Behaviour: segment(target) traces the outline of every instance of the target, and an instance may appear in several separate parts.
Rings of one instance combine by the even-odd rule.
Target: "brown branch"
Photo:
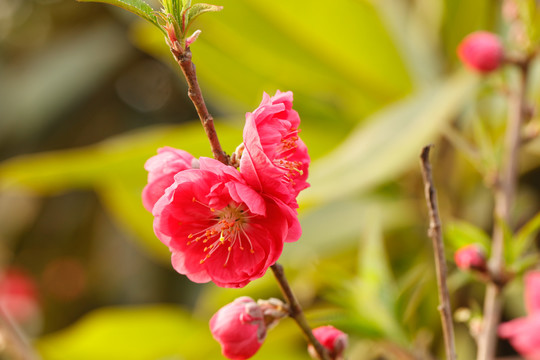
[[[283,268],[280,264],[276,263],[270,267],[271,268],[279,284],[281,290],[290,308],[289,316],[295,320],[295,321],[301,329],[306,339],[315,349],[321,360],[331,360],[331,359],[327,351],[314,336],[310,327],[304,315],[303,311],[290,286],[285,276]]]
[[[209,140],[214,158],[227,165],[229,165],[229,157],[222,149],[214,125],[213,117],[210,114],[207,108],[197,79],[195,66],[192,60],[192,54],[189,48],[181,52],[171,48],[171,51],[182,70],[188,85],[188,95],[195,107],[202,125]]]
[[[492,276],[492,281],[487,285],[484,303],[484,317],[481,330],[478,339],[478,347],[477,360],[490,360],[495,358],[497,339],[497,327],[499,323],[502,309],[502,289],[505,283],[504,265],[504,228],[505,224],[509,226],[511,218],[510,213],[515,197],[518,169],[518,158],[521,141],[521,128],[527,113],[525,100],[529,62],[525,62],[519,66],[519,85],[515,92],[509,94],[509,107],[508,126],[506,131],[504,156],[503,161],[494,190],[494,216],[495,220],[492,237],[492,248],[489,263],[489,271]]]
[[[432,145],[428,145],[423,148],[420,156],[422,173],[425,192],[425,196],[429,212],[430,224],[428,234],[432,240],[434,251],[437,280],[440,304],[438,308],[440,312],[447,360],[455,360],[456,358],[454,334],[449,294],[447,284],[447,270],[444,253],[444,246],[442,238],[441,222],[439,215],[436,194],[432,176],[431,166],[429,160],[429,153]]]

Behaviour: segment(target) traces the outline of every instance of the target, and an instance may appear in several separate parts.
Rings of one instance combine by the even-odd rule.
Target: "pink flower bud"
[[[459,45],[457,52],[460,59],[466,66],[473,70],[483,73],[488,73],[494,71],[501,65],[503,58],[503,47],[499,38],[492,33],[484,31],[481,31],[472,33],[465,37]]]
[[[462,270],[473,270],[482,271],[482,272],[486,270],[486,260],[485,255],[481,248],[473,243],[468,245],[464,246],[457,250],[454,255],[455,262],[458,268]]]
[[[24,271],[14,268],[10,268],[4,272],[0,272],[0,307],[15,321],[20,324],[26,323],[39,315],[38,295],[35,283]]]
[[[328,325],[329,326],[322,326],[314,329],[313,334],[318,341],[327,349],[331,358],[335,360],[339,360],[344,358],[343,355],[344,351],[348,344],[348,336],[343,332],[337,329],[332,326]],[[310,344],[308,347],[308,351],[313,358],[318,359],[316,352],[313,346]]]
[[[231,303],[221,308],[210,320],[210,327],[212,335],[220,344],[222,348],[222,354],[227,358],[233,360],[243,360],[252,357],[258,350],[261,346],[266,336],[266,327],[263,312],[259,305],[252,299],[248,297],[239,297]]]

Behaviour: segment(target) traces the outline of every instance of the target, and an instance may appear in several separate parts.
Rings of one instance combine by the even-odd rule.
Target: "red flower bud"
[[[470,244],[460,248],[455,252],[454,256],[455,262],[458,268],[462,270],[473,270],[482,271],[482,272],[486,270],[486,260],[485,255],[481,248],[474,244]]]
[[[210,320],[210,328],[213,336],[220,344],[222,348],[222,354],[227,358],[233,360],[243,360],[252,357],[258,350],[261,346],[266,336],[266,327],[263,312],[259,305],[252,299],[248,297],[239,297],[231,303],[221,308]]]
[[[344,359],[343,355],[344,351],[348,344],[348,336],[343,332],[337,329],[332,326],[328,325],[329,326],[322,326],[314,329],[313,334],[318,341],[328,350],[329,354],[332,359],[337,360]],[[311,344],[307,347],[310,354],[314,359],[318,359],[316,352]]]
[[[480,31],[472,33],[465,37],[459,45],[457,51],[460,60],[470,69],[483,73],[488,73],[494,71],[501,65],[503,58],[503,47],[501,41],[495,34],[484,31]]]
[[[15,321],[20,324],[26,323],[39,315],[39,311],[38,296],[36,286],[32,278],[23,271],[15,268],[10,268],[5,271],[0,273],[0,307]]]

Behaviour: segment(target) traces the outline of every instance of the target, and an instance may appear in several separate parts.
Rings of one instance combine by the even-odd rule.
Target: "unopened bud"
[[[221,308],[210,320],[210,329],[213,336],[220,344],[222,349],[222,353],[227,359],[240,360],[249,359],[259,350],[266,336],[266,328],[263,311],[259,305],[252,299],[248,297],[239,297],[231,303]]]
[[[482,272],[486,272],[486,260],[485,255],[482,249],[477,245],[473,244],[469,244],[457,250],[454,255],[454,259],[456,264],[459,269],[464,270],[474,270]]]
[[[344,352],[348,344],[348,335],[332,326],[328,325],[329,326],[323,326],[313,329],[313,334],[318,341],[327,349],[331,359],[336,360],[340,360],[344,359]],[[308,347],[308,351],[314,359],[320,359],[311,343]]]
[[[488,73],[498,69],[502,62],[503,61],[504,53],[502,44],[498,36],[492,33],[484,31],[481,31],[472,33],[465,37],[459,45],[457,52],[460,59],[468,68],[481,73]]]

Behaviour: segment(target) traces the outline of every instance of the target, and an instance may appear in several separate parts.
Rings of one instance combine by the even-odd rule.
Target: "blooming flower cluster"
[[[528,316],[512,320],[508,322],[501,324],[498,329],[499,336],[503,338],[507,338],[515,349],[528,360],[540,360],[540,271],[531,271],[526,274],[525,279],[525,304],[528,312]]]
[[[156,235],[171,250],[173,268],[195,282],[202,283],[212,281],[221,287],[242,287],[265,274],[268,267],[274,264],[282,253],[284,243],[299,240],[301,230],[297,216],[297,194],[310,185],[306,182],[310,160],[306,146],[298,136],[300,119],[297,112],[292,109],[293,93],[278,91],[273,97],[264,94],[262,102],[254,112],[246,114],[246,123],[243,133],[242,153],[239,162],[239,169],[209,158],[197,159],[185,151],[168,147],[160,149],[157,155],[149,159],[145,165],[148,175],[148,183],[143,192],[143,204],[154,216],[154,230]]]

